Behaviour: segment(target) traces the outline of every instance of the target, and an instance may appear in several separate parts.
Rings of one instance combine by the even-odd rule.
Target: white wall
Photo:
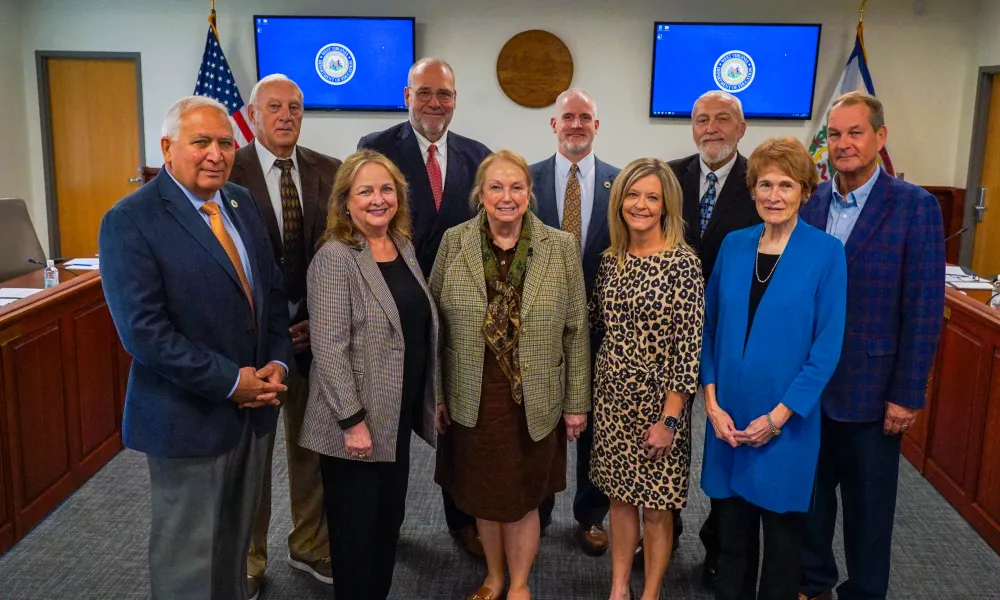
[[[21,30],[22,14],[22,0],[0,0],[0,14],[4,15],[0,23],[0,107],[3,117],[0,121],[0,197],[27,197],[29,190],[28,158],[24,145],[28,130],[25,117],[25,93]]]
[[[598,100],[602,125],[597,154],[618,165],[645,154],[671,159],[692,152],[689,126],[686,122],[650,120],[648,112],[652,22],[656,20],[783,22],[822,22],[823,26],[814,114],[823,112],[854,39],[858,2],[803,2],[799,0],[529,0],[370,0],[364,3],[322,0],[287,0],[276,6],[271,0],[218,0],[219,26],[225,51],[246,100],[255,77],[252,14],[416,16],[418,55],[435,55],[450,61],[456,71],[459,102],[452,128],[496,148],[511,147],[532,160],[540,160],[554,151],[554,139],[547,125],[550,111],[519,108],[504,96],[494,77],[497,52],[511,36],[525,29],[543,28],[564,39],[575,59],[574,86],[589,89]],[[909,180],[926,185],[964,185],[962,138],[971,71],[981,50],[976,37],[993,33],[976,29],[979,0],[926,0],[923,15],[914,14],[914,0],[883,0],[870,4],[865,20],[867,49],[877,90],[886,105],[893,161]],[[23,7],[22,51],[33,211],[39,233],[45,233],[44,185],[34,53],[38,49],[142,52],[146,162],[159,164],[159,123],[169,104],[192,91],[205,39],[208,2],[203,0],[34,0]],[[402,120],[403,115],[309,113],[303,127],[301,143],[339,157],[347,156],[362,135]],[[743,150],[747,152],[768,136],[791,135],[807,140],[814,132],[815,122],[751,122]]]

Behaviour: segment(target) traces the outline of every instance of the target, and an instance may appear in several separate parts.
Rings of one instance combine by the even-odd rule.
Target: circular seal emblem
[[[714,79],[719,88],[730,93],[737,93],[746,89],[753,81],[755,74],[755,65],[752,58],[745,52],[738,50],[732,50],[724,53],[718,58],[714,66]]]
[[[338,43],[331,43],[324,46],[318,51],[315,61],[316,70],[320,78],[328,84],[337,86],[345,84],[352,78],[356,71],[356,59],[351,50],[342,44]]]

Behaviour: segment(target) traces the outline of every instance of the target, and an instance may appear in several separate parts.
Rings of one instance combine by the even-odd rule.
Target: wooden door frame
[[[55,51],[39,50],[35,52],[42,140],[43,161],[49,246],[49,258],[59,257],[61,253],[59,234],[58,202],[55,179],[51,116],[49,76],[47,65],[48,58],[94,59],[130,59],[135,61],[136,73],[136,89],[139,142],[139,167],[145,165],[145,151],[142,82],[141,73],[141,52],[99,52],[77,51]]]
[[[992,91],[993,75],[1000,75],[1000,65],[978,67],[977,87],[966,190],[966,200],[962,226],[969,229],[962,236],[959,264],[971,268],[977,223],[975,221],[975,207],[978,202],[982,172]],[[1000,204],[996,207],[1000,210]]]

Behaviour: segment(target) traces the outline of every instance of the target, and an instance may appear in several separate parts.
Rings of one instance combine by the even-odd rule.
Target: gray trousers
[[[245,598],[246,557],[261,489],[269,439],[274,433],[258,439],[247,417],[242,439],[232,451],[218,456],[183,458],[147,456],[151,483],[151,524],[149,554],[150,581],[153,600],[231,600]]]

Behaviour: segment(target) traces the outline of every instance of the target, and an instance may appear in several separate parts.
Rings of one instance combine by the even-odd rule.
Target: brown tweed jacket
[[[394,462],[403,382],[404,340],[397,307],[367,242],[362,240],[356,245],[347,245],[331,239],[319,249],[308,269],[308,301],[313,359],[309,396],[299,441],[300,446],[328,456],[370,462]],[[432,446],[436,445],[435,410],[441,391],[441,380],[438,357],[439,322],[437,312],[417,261],[412,244],[401,236],[393,235],[394,242],[426,294],[432,310],[431,345],[421,417],[415,421],[414,431]],[[363,408],[367,412],[365,420],[373,441],[373,451],[365,460],[346,455],[343,432],[337,423],[356,414]]]
[[[530,434],[536,442],[549,434],[559,423],[563,413],[585,414],[591,407],[589,329],[579,243],[572,235],[546,226],[530,211],[523,218],[530,219],[533,232],[520,309],[522,320],[519,349],[525,410]],[[430,288],[437,302],[442,324],[444,397],[452,420],[466,427],[475,427],[478,418],[485,348],[482,330],[487,303],[478,216],[445,232],[430,278]]]

